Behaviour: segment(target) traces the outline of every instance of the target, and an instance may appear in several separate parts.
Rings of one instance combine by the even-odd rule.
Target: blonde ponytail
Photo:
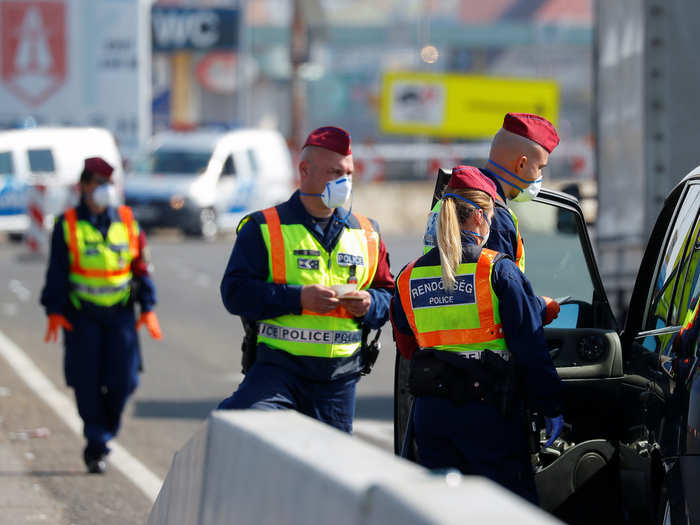
[[[456,284],[456,272],[462,258],[461,226],[477,208],[460,200],[458,201],[451,197],[443,198],[438,218],[437,231],[437,245],[440,256],[443,286],[446,293],[450,293],[454,291]],[[486,213],[490,212],[493,207],[493,201],[487,193],[474,189],[454,189],[447,187],[446,191],[471,201],[478,206]]]
[[[456,281],[455,275],[457,267],[461,261],[462,251],[460,229],[455,200],[448,198],[442,201],[441,208],[439,213],[437,229],[437,242],[441,264],[442,279],[445,292],[450,293],[455,289]]]

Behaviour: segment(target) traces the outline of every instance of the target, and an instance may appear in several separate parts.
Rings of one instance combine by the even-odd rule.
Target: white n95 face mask
[[[517,202],[525,202],[530,201],[537,196],[541,188],[542,179],[537,179],[539,180],[533,182],[523,189],[518,194],[513,200]]]
[[[325,189],[320,195],[322,202],[327,208],[332,209],[339,207],[346,203],[352,192],[352,182],[350,177],[344,176],[332,181],[327,182]]]
[[[118,203],[118,198],[116,190],[113,184],[102,184],[95,189],[93,193],[93,200],[96,205],[100,207],[116,206]]]

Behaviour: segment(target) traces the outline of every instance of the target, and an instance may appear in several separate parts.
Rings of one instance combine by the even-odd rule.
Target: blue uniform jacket
[[[517,241],[517,236],[515,226],[513,219],[508,210],[500,206],[496,205],[494,208],[494,215],[488,240],[485,247],[504,254],[510,257],[513,261],[516,259]],[[498,179],[493,176],[489,170],[482,168],[479,170],[486,176],[494,182],[498,193],[504,203],[507,201]]]
[[[220,290],[223,304],[230,313],[255,321],[272,318],[287,314],[301,314],[301,285],[267,283],[269,273],[268,252],[258,226],[266,221],[261,211],[249,215],[250,219],[240,229],[221,282]],[[257,360],[276,364],[311,380],[327,381],[359,373],[362,367],[359,351],[347,358],[324,358],[292,355],[286,352],[270,348],[264,344],[257,344]],[[303,224],[328,252],[333,250],[344,227],[343,219],[348,212],[342,208],[336,209],[325,232],[305,210],[297,190],[289,200],[277,206],[281,224]],[[394,281],[389,271],[389,260],[383,240],[380,240],[378,265],[375,277],[369,290],[372,298],[370,309],[361,321],[372,328],[380,328],[388,318],[390,301],[394,290]],[[355,227],[360,227],[351,214],[346,220]],[[374,229],[379,232],[376,222],[372,221]]]
[[[70,289],[69,278],[69,260],[68,247],[64,237],[63,228],[64,215],[62,215],[56,220],[52,234],[49,264],[47,269],[45,285],[42,291],[40,301],[48,314],[64,314],[67,308],[73,308],[68,297]],[[143,261],[135,260],[132,264],[133,279],[137,285],[133,289],[137,295],[133,299],[140,304],[141,312],[151,311],[157,301],[155,287]],[[87,220],[105,236],[112,222],[120,220],[117,208],[110,207],[103,213],[96,216],[91,213],[83,200],[76,208],[78,220]],[[116,307],[104,307],[95,305],[91,303],[83,302],[80,309],[87,311],[95,309],[100,311]],[[145,235],[141,231],[139,243],[142,248],[145,244]]]
[[[499,308],[506,344],[524,378],[530,404],[539,409],[547,416],[554,416],[560,414],[561,392],[561,381],[553,365],[544,336],[539,298],[534,293],[530,283],[511,259],[504,257],[495,263],[492,273],[492,287],[499,300]],[[396,335],[397,347],[401,354],[409,358],[418,346],[403,309],[397,289],[391,304],[391,316]],[[438,249],[434,248],[419,259],[416,264],[427,265],[441,265]],[[475,244],[474,238],[463,233],[462,244]],[[452,356],[443,356],[457,358],[456,354]]]
[[[508,210],[497,204],[494,208],[494,214],[491,226],[489,237],[486,244],[487,248],[504,254],[510,257],[513,261],[516,259],[517,241],[517,233],[513,219]],[[507,202],[505,195],[499,181],[488,169],[480,168],[483,174],[493,181],[496,186],[498,194],[504,202]],[[540,305],[540,312],[543,320],[546,312],[546,305],[542,299],[538,296],[538,301]]]

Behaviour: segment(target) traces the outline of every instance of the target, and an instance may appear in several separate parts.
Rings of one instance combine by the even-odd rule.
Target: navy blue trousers
[[[489,478],[533,503],[538,504],[533,472],[530,461],[524,423],[516,417],[505,419],[495,406],[474,402],[459,406],[447,399],[427,396],[417,398],[414,417],[414,429],[420,464],[431,469],[455,468],[467,475],[479,475]]]
[[[254,409],[263,410],[292,409],[323,422],[348,433],[352,433],[352,425],[355,407],[355,391],[359,376],[326,382],[320,382],[307,380],[279,366],[269,363],[255,362],[246,375],[244,380],[233,394],[219,404],[218,409]]]
[[[64,368],[67,384],[74,389],[79,414],[84,423],[84,435],[88,441],[87,452],[93,456],[107,452],[106,443],[118,434],[122,412],[129,397],[137,387],[140,362],[139,344],[135,328],[134,309],[125,307],[100,308],[88,306],[84,310],[68,312],[67,317],[73,326],[73,331],[64,331],[65,356]]]

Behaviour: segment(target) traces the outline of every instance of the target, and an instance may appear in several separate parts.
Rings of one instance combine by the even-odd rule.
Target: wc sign
[[[27,0],[25,1],[3,1],[0,5],[0,44],[2,60],[1,74],[2,82],[13,94],[31,106],[38,106],[54,93],[64,82],[66,75],[66,20],[64,3],[59,1],[43,1]]]
[[[230,51],[236,48],[238,44],[238,34],[240,15],[239,9],[231,8],[189,8],[155,5],[151,9],[152,29],[152,51],[157,52],[170,52],[183,50],[198,51],[226,50]]]

